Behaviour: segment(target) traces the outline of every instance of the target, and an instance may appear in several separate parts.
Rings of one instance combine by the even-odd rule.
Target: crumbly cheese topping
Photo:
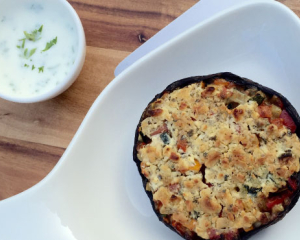
[[[225,81],[219,79],[217,83],[212,83],[206,86],[202,83],[195,83],[188,86],[163,95],[148,107],[148,115],[141,123],[140,132],[149,142],[138,145],[138,157],[141,162],[142,173],[148,180],[147,189],[153,193],[153,199],[162,215],[167,215],[171,221],[175,221],[191,231],[195,232],[204,239],[209,239],[212,229],[218,234],[229,232],[235,232],[239,229],[250,230],[256,225],[262,224],[264,218],[270,220],[280,212],[284,210],[283,205],[279,204],[270,211],[265,211],[265,202],[269,195],[287,186],[287,181],[295,172],[299,172],[300,144],[298,137],[286,127],[270,123],[271,118],[263,118],[259,112],[259,103],[250,99],[259,91],[254,89],[245,90],[233,85],[228,87]],[[140,136],[140,142],[144,142]],[[233,104],[235,108],[231,109]]]

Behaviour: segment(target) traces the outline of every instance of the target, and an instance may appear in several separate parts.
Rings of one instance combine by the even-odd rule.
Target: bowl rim
[[[1,93],[0,89],[0,98],[13,102],[20,103],[32,103],[45,101],[55,97],[62,93],[66,90],[72,85],[79,75],[81,71],[84,64],[86,53],[86,41],[84,29],[81,22],[80,18],[75,10],[68,1],[62,0],[58,0],[58,3],[62,5],[65,9],[65,10],[69,12],[74,23],[77,31],[78,41],[78,52],[74,63],[67,76],[64,77],[61,84],[40,95],[29,97],[20,97],[12,96],[8,94]]]

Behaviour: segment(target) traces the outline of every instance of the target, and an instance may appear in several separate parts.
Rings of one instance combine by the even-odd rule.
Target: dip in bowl
[[[50,1],[42,0],[0,0],[0,97],[7,100],[22,103],[27,103],[43,101],[54,97],[66,90],[77,78],[82,68],[85,57],[85,37],[83,28],[80,20],[75,11],[67,1],[63,0],[54,0]]]

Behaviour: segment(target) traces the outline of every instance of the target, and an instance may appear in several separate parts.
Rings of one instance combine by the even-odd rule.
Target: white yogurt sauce
[[[32,97],[40,95],[54,88],[61,83],[72,67],[76,58],[78,41],[76,29],[71,19],[63,10],[56,6],[51,5],[52,1],[44,0],[35,1],[29,0],[18,1],[8,0],[0,0],[0,92],[6,95],[17,97]],[[25,46],[22,48],[23,41],[19,40],[25,38],[24,31],[31,33],[32,31],[40,29],[43,25],[43,29],[40,35],[40,39],[36,41],[25,40]],[[41,52],[45,48],[47,43],[56,38],[58,42],[45,52]],[[36,48],[35,52],[30,58],[26,59],[23,54],[27,48],[27,58],[31,50]]]

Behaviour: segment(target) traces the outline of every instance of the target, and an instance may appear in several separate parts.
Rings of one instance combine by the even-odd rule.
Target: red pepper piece
[[[292,118],[286,110],[283,110],[280,116],[280,118],[284,119],[283,120],[283,123],[286,127],[290,129],[293,134],[295,132],[297,127]]]
[[[283,127],[283,122],[285,121],[281,118],[278,118],[274,119],[270,122],[275,125],[279,128],[279,129]]]
[[[281,196],[277,196],[269,198],[266,203],[267,208],[270,210],[272,210],[272,208],[276,205],[284,203],[284,201],[285,199],[290,197],[293,193],[294,192],[288,191],[284,193]]]
[[[272,113],[271,106],[266,105],[262,104],[258,107],[258,112],[260,115],[260,117],[265,118],[269,118],[269,120],[272,116]]]
[[[280,196],[276,197],[275,197],[268,199],[266,205],[269,210],[273,210],[271,209],[276,205],[280,204],[284,202],[284,200],[283,196],[278,197]]]

